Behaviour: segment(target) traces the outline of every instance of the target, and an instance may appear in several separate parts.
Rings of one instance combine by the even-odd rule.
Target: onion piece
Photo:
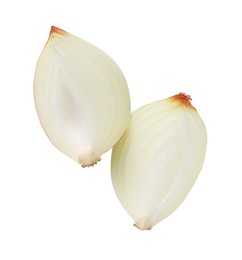
[[[36,68],[34,80],[34,98],[39,119],[46,134],[55,147],[79,163],[84,167],[96,164],[104,153],[108,150],[118,141],[125,131],[130,117],[130,100],[128,88],[124,75],[114,61],[106,54],[101,50],[89,43],[59,28],[52,26],[48,40],[39,58]]]
[[[121,139],[114,147],[112,152],[111,173],[113,185],[118,198],[125,209],[135,222],[135,226],[142,230],[148,230],[172,213],[181,203],[190,191],[200,172],[204,161],[206,149],[207,139],[206,129],[204,124],[196,109],[190,103],[191,97],[183,93],[181,93],[172,97],[141,107],[132,114],[130,123],[125,134]]]

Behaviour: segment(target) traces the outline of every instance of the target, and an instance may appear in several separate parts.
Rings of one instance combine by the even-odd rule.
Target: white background
[[[50,260],[103,259],[234,259],[242,259],[242,210],[241,123],[242,52],[242,2],[233,0],[206,0],[134,1],[130,0],[114,1],[109,0],[67,1],[1,1],[0,8],[0,123],[0,259]],[[194,187],[184,202],[173,214],[149,231],[140,231],[132,226],[133,221],[124,210],[115,196],[110,177],[110,151],[102,157],[102,161],[93,168],[84,170],[76,163],[54,148],[45,135],[39,123],[33,102],[32,85],[36,62],[47,39],[51,25],[55,25],[91,42],[109,54],[121,68],[128,82],[132,101],[132,110],[158,99],[162,99],[183,91],[192,96],[194,104],[207,126],[208,138],[207,154],[203,169]]]

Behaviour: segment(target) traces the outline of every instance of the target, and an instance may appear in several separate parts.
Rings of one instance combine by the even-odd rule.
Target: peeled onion
[[[127,127],[130,115],[130,100],[128,88],[124,75],[114,61],[106,54],[101,50],[93,45],[59,28],[52,26],[48,40],[39,58],[36,69],[34,80],[34,98],[39,119],[43,128],[49,139],[55,147],[79,163],[84,167],[93,165],[101,158],[102,154],[108,150],[118,141],[125,131]]]
[[[140,108],[132,114],[129,126],[121,140],[114,146],[112,154],[111,172],[113,185],[118,198],[125,209],[135,222],[135,226],[142,230],[148,230],[175,211],[185,198],[189,192],[197,178],[202,168],[205,156],[207,140],[206,128],[196,109],[190,103],[191,97],[183,93],[149,104]]]

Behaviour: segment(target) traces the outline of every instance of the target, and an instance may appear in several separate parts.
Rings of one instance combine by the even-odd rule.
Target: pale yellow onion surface
[[[206,149],[207,139],[206,128],[201,118],[194,107],[190,104],[190,96],[181,93],[170,98],[155,102],[142,107],[137,110],[132,114],[129,126],[125,134],[117,144],[113,147],[111,169],[113,185],[118,198],[123,206],[135,222],[136,227],[143,230],[151,229],[155,225],[168,216],[176,209],[185,198],[196,180],[201,170],[204,160]]]
[[[126,129],[130,115],[130,99],[127,84],[124,76],[114,61],[106,54],[101,50],[89,43],[59,28],[52,26],[48,40],[39,58],[36,69],[34,81],[34,96],[37,112],[42,126],[50,141],[61,151],[79,163],[84,167],[95,164],[100,159],[101,155],[111,148],[120,138]]]

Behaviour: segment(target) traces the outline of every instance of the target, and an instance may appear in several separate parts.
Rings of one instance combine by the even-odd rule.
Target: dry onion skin
[[[34,80],[34,99],[39,119],[46,134],[55,147],[80,164],[84,167],[93,165],[99,161],[102,155],[114,145],[120,138],[126,130],[130,116],[130,100],[128,88],[124,75],[116,64],[108,55],[98,48],[91,44],[59,28],[52,26],[48,40],[39,58],[36,68]]]
[[[114,147],[112,153],[111,172],[113,185],[118,198],[125,209],[135,222],[135,226],[142,230],[148,230],[175,211],[185,198],[189,192],[197,178],[202,168],[206,151],[207,138],[206,129],[203,121],[195,108],[191,105],[190,96],[181,93],[169,98],[149,104],[138,109],[132,114],[130,123],[125,134],[121,139]]]

